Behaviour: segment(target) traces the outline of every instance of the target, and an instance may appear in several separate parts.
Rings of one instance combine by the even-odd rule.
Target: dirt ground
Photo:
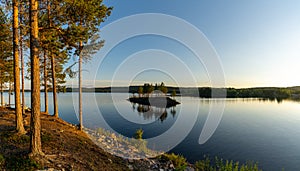
[[[72,125],[60,119],[58,119],[46,114],[41,114],[42,130],[42,149],[45,155],[39,158],[33,160],[28,158],[29,146],[30,139],[29,135],[30,113],[23,114],[26,132],[28,134],[20,136],[15,134],[15,118],[14,111],[2,108],[0,108],[0,170],[27,170],[46,169],[53,168],[57,170],[76,170],[80,171],[101,170],[128,170],[128,167],[123,159],[113,156],[101,149],[90,140],[85,133],[79,131]]]

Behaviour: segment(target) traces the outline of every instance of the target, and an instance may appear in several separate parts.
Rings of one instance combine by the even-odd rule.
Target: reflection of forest
[[[161,108],[153,106],[148,105],[144,105],[135,103],[132,103],[132,106],[133,110],[138,112],[139,116],[141,116],[146,120],[153,119],[153,116],[156,119],[161,121],[162,123],[168,116],[168,112],[167,108]],[[173,117],[175,117],[176,113],[176,110],[174,105],[169,112],[170,112]]]

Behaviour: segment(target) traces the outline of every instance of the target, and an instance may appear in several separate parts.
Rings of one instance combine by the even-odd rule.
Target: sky
[[[104,50],[100,50],[91,61],[84,64],[83,81],[83,86],[124,86],[140,84],[146,82],[155,83],[165,82],[165,84],[186,87],[203,86],[250,87],[277,86],[283,87],[300,85],[300,66],[300,0],[223,0],[219,1],[213,0],[208,1],[196,0],[183,1],[177,0],[132,0],[128,1],[120,0],[107,0],[103,2],[108,6],[113,6],[112,14],[101,26],[100,36],[105,40]],[[153,26],[147,25],[147,16],[158,13],[163,16],[156,19],[161,22]],[[128,36],[124,39],[120,39],[121,33],[126,35],[136,32],[141,32],[146,30],[150,31],[139,35]],[[68,84],[77,84],[75,79],[68,81]],[[196,35],[192,30],[198,30],[202,37]],[[224,76],[224,86],[215,79],[222,80]],[[173,19],[180,24],[172,25]],[[209,48],[214,49],[214,53],[210,53]],[[170,20],[163,21],[164,16]],[[187,25],[188,29],[180,29]],[[154,35],[150,29],[156,30]],[[189,44],[183,43],[184,38]],[[133,16],[142,16],[140,19]],[[150,17],[149,23],[153,22]],[[196,40],[201,37],[203,40]],[[128,21],[128,17],[133,19]]]

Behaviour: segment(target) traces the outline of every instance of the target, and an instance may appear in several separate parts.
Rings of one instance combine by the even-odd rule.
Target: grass
[[[206,158],[202,160],[196,162],[195,165],[197,171],[260,171],[262,170],[258,168],[258,164],[253,162],[249,161],[244,164],[240,164],[239,162],[235,162],[231,160],[225,160],[217,158],[216,156],[214,160],[213,160],[208,157],[204,157]]]
[[[188,163],[187,162],[185,157],[181,155],[177,155],[173,153],[169,154],[164,154],[158,157],[163,160],[167,160],[168,162],[168,160],[172,161],[172,162],[174,165],[176,171],[181,171],[185,170],[185,167],[186,169]]]
[[[14,134],[10,136],[7,140],[8,142],[13,143],[23,144],[31,142],[30,141],[30,137],[27,135],[22,135]]]
[[[0,155],[0,170],[5,164],[5,159],[3,155],[1,153]]]
[[[143,139],[143,130],[141,129],[137,129],[139,130],[136,130],[134,137],[136,139]]]
[[[9,170],[27,171],[35,170],[40,169],[42,169],[42,167],[35,161],[31,159],[27,156],[23,155],[25,156],[16,156],[10,157],[10,158],[6,160],[6,169]]]

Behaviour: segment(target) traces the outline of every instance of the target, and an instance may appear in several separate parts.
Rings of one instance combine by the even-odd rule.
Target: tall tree
[[[43,9],[40,12],[40,16],[41,20],[39,22],[40,27],[41,25],[40,31],[40,35],[41,35],[40,39],[41,47],[46,54],[49,59],[50,67],[49,71],[44,64],[44,74],[45,98],[45,103],[46,103],[47,94],[46,90],[48,79],[47,81],[47,77],[52,78],[48,81],[52,83],[53,103],[54,112],[53,116],[57,117],[59,116],[58,105],[58,100],[57,93],[63,90],[65,81],[65,73],[63,73],[63,65],[67,62],[68,58],[67,52],[65,46],[61,40],[61,36],[59,33],[61,26],[64,21],[60,18],[63,14],[60,9],[63,3],[59,1],[44,0],[42,6]],[[42,63],[47,63],[47,60]],[[45,109],[47,105],[45,104]]]
[[[20,49],[21,67],[21,89],[22,97],[21,102],[22,110],[22,114],[25,114],[25,74],[24,69],[25,71],[24,62],[24,53],[23,49],[27,46],[24,46],[23,41],[24,43],[24,35],[26,35],[26,27],[25,28],[26,23],[22,23],[26,21],[26,15],[28,19],[28,15],[25,11],[26,3],[28,7],[28,3],[27,0],[21,0],[20,3],[20,10],[19,12],[20,24],[19,28],[20,32]]]
[[[47,115],[49,110],[48,109],[48,81],[47,66],[47,56],[45,50],[44,52],[44,66],[43,64],[44,69],[43,67],[44,71],[43,69],[44,75],[44,103],[45,109],[44,111]]]
[[[15,107],[16,129],[19,134],[24,134],[25,132],[25,130],[23,124],[22,112],[21,108],[20,93],[20,78],[19,59],[19,13],[19,1],[17,0],[13,0],[13,47],[14,67],[14,87],[15,103]]]
[[[66,0],[64,8],[65,12],[64,18],[68,26],[65,32],[66,37],[64,37],[64,41],[71,47],[71,51],[75,50],[74,56],[78,56],[78,69],[79,67],[78,75],[79,97],[79,128],[81,131],[83,127],[82,118],[82,92],[81,88],[82,82],[82,62],[87,61],[91,58],[91,54],[100,49],[103,45],[104,41],[98,41],[91,42],[91,41],[99,30],[99,27],[106,17],[110,15],[112,8],[110,7],[106,7],[103,3],[102,5],[102,0],[92,0],[88,1],[80,0],[75,1],[71,0]]]
[[[11,38],[11,33],[8,24],[7,16],[6,16],[4,11],[3,10],[2,6],[0,6],[0,31],[1,29],[0,36],[0,97],[1,95],[0,100],[1,98],[0,105],[4,107],[3,90],[7,72],[7,60],[12,54],[12,45],[10,40]]]
[[[39,54],[38,52],[39,48],[38,31],[39,33],[38,26],[38,0],[30,0],[30,6],[29,10],[30,18],[30,49],[31,71],[31,109],[32,107],[31,113],[30,134],[31,132],[30,141],[30,155],[35,156],[43,155],[42,149],[41,146],[41,133],[40,110],[40,84],[39,61]]]

